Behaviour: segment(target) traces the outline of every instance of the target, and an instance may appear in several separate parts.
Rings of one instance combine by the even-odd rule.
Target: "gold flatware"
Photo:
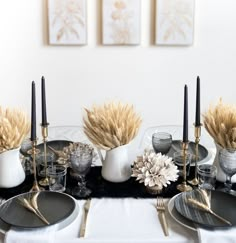
[[[163,229],[165,236],[169,236],[168,227],[165,215],[165,206],[164,199],[161,197],[157,197],[157,205],[156,207],[159,214],[158,215]]]
[[[87,218],[90,206],[91,200],[92,199],[89,199],[85,202],[84,207],[84,212],[81,225],[80,230],[79,236],[82,237],[86,236],[85,235],[86,228]]]

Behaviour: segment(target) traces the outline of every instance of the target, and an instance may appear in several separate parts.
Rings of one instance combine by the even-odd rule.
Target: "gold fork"
[[[85,235],[86,228],[87,218],[90,207],[91,199],[89,199],[85,202],[84,207],[84,214],[82,220],[80,231],[80,237],[84,237]]]
[[[165,215],[165,208],[164,199],[161,197],[157,197],[157,206],[156,206],[158,213],[159,211],[158,217],[159,215],[159,219],[161,223],[165,236],[169,236],[168,229],[168,227]]]

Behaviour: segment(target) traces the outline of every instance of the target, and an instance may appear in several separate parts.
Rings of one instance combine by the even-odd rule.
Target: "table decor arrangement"
[[[84,123],[84,132],[92,143],[99,149],[102,149],[106,151],[105,159],[102,158],[102,154],[100,152],[101,159],[103,164],[102,169],[102,174],[103,178],[109,181],[114,182],[121,182],[125,181],[129,179],[131,175],[131,162],[128,157],[128,147],[131,141],[134,139],[138,132],[141,124],[141,120],[140,116],[136,113],[132,105],[112,102],[108,102],[100,106],[98,105],[93,106],[91,109],[85,109],[86,113],[83,119]]]
[[[156,154],[153,150],[145,150],[143,156],[138,156],[134,162],[132,169],[132,177],[136,177],[136,178],[140,183],[144,183],[149,193],[156,195],[161,193],[164,187],[166,187],[172,182],[176,181],[178,178],[178,170],[176,165],[174,165],[172,158],[167,156],[160,153]]]
[[[28,197],[21,197],[18,199],[20,204],[25,208],[27,209],[41,219],[46,225],[48,225],[50,224],[44,216],[40,211],[38,207],[38,203],[37,199],[38,199],[39,192],[37,192],[33,194],[28,195],[30,196]]]
[[[26,229],[45,228],[45,227],[57,224],[62,224],[61,226],[67,225],[73,220],[74,220],[78,213],[78,210],[76,202],[72,197],[66,194],[57,192],[47,191],[42,191],[38,192],[29,192],[23,193],[9,199],[3,203],[0,207],[0,219],[4,221],[5,223],[19,228]],[[62,222],[66,220],[68,222]]]
[[[236,218],[235,207],[236,197],[226,193],[220,191],[214,190],[209,191],[199,190],[198,189],[193,191],[185,192],[181,193],[177,195],[174,201],[174,206],[178,213],[187,219],[197,224],[202,227],[215,228],[228,228],[236,225]]]
[[[20,184],[24,181],[25,177],[25,173],[23,168],[21,164],[19,150],[20,150],[20,146],[23,141],[26,137],[29,132],[30,126],[30,122],[28,118],[26,113],[22,110],[14,108],[6,108],[0,107],[0,187],[5,188],[9,188],[14,187]]]
[[[221,98],[216,105],[211,105],[207,111],[203,114],[204,122],[203,122],[206,129],[210,135],[214,140],[216,147],[216,155],[214,160],[214,164],[217,168],[217,180],[222,181],[220,182],[225,182],[226,178],[225,174],[222,170],[219,165],[219,151],[224,148],[225,149],[236,149],[236,107],[235,105],[224,103]],[[236,176],[232,176],[232,182],[236,182]]]
[[[186,203],[197,209],[215,216],[218,219],[224,223],[225,223],[230,226],[232,225],[231,222],[230,222],[214,212],[211,208],[210,196],[208,194],[205,190],[199,189],[201,190],[196,190],[197,193],[198,191],[201,196],[201,200],[195,199],[197,198],[190,197],[186,197]]]

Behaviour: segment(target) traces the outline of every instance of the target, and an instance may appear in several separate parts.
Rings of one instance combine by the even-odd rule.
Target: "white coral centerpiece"
[[[146,149],[145,151],[144,149],[144,153],[142,156],[138,156],[136,160],[134,161],[134,165],[132,169],[133,173],[132,172],[132,177],[137,177],[137,179],[140,183],[144,183],[145,186],[150,187],[150,188],[155,187],[156,190],[160,191],[169,184],[172,182],[170,181],[176,181],[178,177],[178,170],[171,157],[169,157],[160,153],[155,153],[151,148],[150,150]]]

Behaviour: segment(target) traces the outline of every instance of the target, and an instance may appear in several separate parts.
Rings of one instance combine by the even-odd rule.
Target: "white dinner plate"
[[[176,195],[169,200],[168,204],[167,208],[168,206],[168,211],[173,219],[178,223],[185,227],[194,231],[198,231],[197,230],[194,224],[191,220],[189,220],[181,215],[182,214],[179,214],[175,208],[174,203],[174,202],[176,198],[179,194]]]

